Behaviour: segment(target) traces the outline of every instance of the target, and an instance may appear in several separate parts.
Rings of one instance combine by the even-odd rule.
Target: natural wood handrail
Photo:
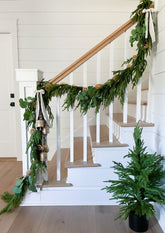
[[[129,28],[135,24],[136,23],[130,20],[121,26],[111,34],[102,41],[95,46],[82,56],[65,69],[52,79],[49,81],[54,84],[57,83],[63,79],[80,66],[89,59],[114,40],[118,37],[123,33],[129,29]]]
[[[123,33],[126,31],[136,23],[131,20],[130,20],[121,26],[111,34],[102,41],[95,46],[82,56],[65,69],[52,79],[49,82],[53,84],[57,83],[63,79],[89,59],[101,50],[118,37]],[[154,8],[154,2],[153,1],[149,8]]]

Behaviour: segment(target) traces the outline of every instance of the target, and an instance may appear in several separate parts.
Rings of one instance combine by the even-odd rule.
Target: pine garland
[[[163,165],[162,163],[164,159],[161,155],[154,154],[150,154],[146,152],[146,147],[144,147],[144,142],[141,138],[142,133],[142,129],[137,125],[133,133],[135,144],[132,151],[130,149],[128,155],[124,156],[124,158],[129,158],[129,162],[125,168],[121,163],[114,162],[113,170],[118,176],[118,180],[111,180],[107,181],[111,185],[104,188],[108,193],[112,193],[112,200],[116,199],[118,203],[122,206],[120,209],[120,213],[118,218],[122,217],[125,221],[131,212],[134,212],[136,215],[141,216],[145,215],[149,220],[149,217],[155,215],[155,211],[152,203],[156,202],[160,204],[165,204],[165,190],[163,187],[165,175],[165,171],[163,169]]]
[[[63,107],[68,110],[73,107],[77,108],[80,107],[80,113],[85,114],[91,108],[95,108],[96,112],[98,112],[101,106],[107,107],[117,97],[123,105],[124,101],[125,91],[128,84],[132,83],[133,88],[137,84],[143,73],[146,67],[147,63],[146,59],[150,52],[152,48],[152,41],[150,35],[146,41],[145,36],[145,16],[141,13],[143,9],[148,9],[153,1],[147,0],[141,0],[136,10],[132,13],[131,17],[132,21],[137,22],[136,28],[132,30],[132,34],[130,38],[131,47],[135,43],[133,42],[137,42],[137,49],[138,53],[134,56],[123,63],[123,65],[127,65],[127,68],[116,71],[113,72],[114,78],[109,80],[102,85],[98,84],[95,87],[91,86],[84,88],[84,87],[65,84],[64,83],[58,84],[52,84],[49,82],[42,81],[38,84],[37,89],[44,89],[45,91],[43,98],[50,119],[53,120],[54,117],[51,111],[49,104],[53,96],[59,97],[66,95]],[[13,190],[14,194],[10,194],[6,192],[1,196],[3,200],[9,204],[0,212],[0,214],[10,211],[19,205],[25,193],[28,188],[33,191],[36,191],[35,185],[36,179],[36,173],[45,169],[45,164],[41,162],[39,156],[40,152],[37,146],[41,139],[40,132],[36,129],[32,134],[30,138],[29,142],[27,146],[27,153],[29,148],[31,149],[30,152],[31,165],[29,174],[21,179],[18,183],[16,181],[16,186]],[[29,97],[24,99],[20,99],[20,106],[25,109],[24,119],[27,123],[27,128],[31,127],[35,128],[36,113],[35,115],[36,108],[36,96],[33,98]]]

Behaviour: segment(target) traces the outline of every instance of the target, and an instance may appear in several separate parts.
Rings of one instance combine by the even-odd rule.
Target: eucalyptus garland
[[[97,113],[101,106],[107,107],[117,97],[123,105],[124,101],[125,91],[130,82],[134,88],[136,86],[144,71],[147,65],[147,61],[146,59],[152,48],[152,40],[150,34],[146,40],[145,35],[145,14],[142,13],[143,9],[149,9],[152,1],[148,0],[141,0],[136,10],[132,12],[131,19],[133,22],[137,22],[135,29],[132,30],[130,40],[132,48],[135,42],[137,43],[137,53],[138,54],[123,62],[122,67],[126,64],[126,69],[122,68],[121,70],[113,71],[114,77],[103,84],[97,84],[95,87],[91,86],[86,87],[64,84],[66,83],[56,84],[52,84],[48,81],[41,81],[37,87],[38,90],[42,89],[46,92],[43,96],[44,103],[50,119],[53,120],[53,115],[49,103],[53,97],[67,95],[63,105],[63,109],[78,108],[79,106],[81,114],[86,114],[90,108],[94,108]],[[37,96],[33,98],[29,97],[24,99],[20,99],[20,107],[25,109],[24,119],[27,123],[27,128],[32,128],[30,131],[31,135],[27,147],[27,154],[30,148],[30,154],[31,166],[29,171],[27,171],[27,175],[22,177],[17,180],[16,185],[13,189],[13,194],[5,192],[1,197],[8,205],[0,211],[0,214],[11,210],[20,205],[22,199],[28,189],[36,193],[36,176],[39,171],[44,171],[46,164],[40,161],[40,150],[38,147],[42,140],[41,132],[36,128],[35,130],[36,118],[36,106]]]

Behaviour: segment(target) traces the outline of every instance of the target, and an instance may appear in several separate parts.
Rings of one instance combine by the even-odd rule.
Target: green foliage
[[[66,95],[66,98],[63,107],[68,110],[73,107],[77,108],[80,107],[81,114],[85,114],[90,108],[94,108],[97,113],[102,105],[105,107],[109,106],[117,97],[123,105],[124,101],[125,92],[127,85],[131,82],[133,87],[137,84],[145,69],[147,64],[146,58],[152,48],[152,41],[150,35],[147,41],[145,38],[145,18],[144,14],[138,14],[139,9],[143,10],[144,8],[149,9],[151,2],[150,0],[142,0],[137,8],[132,14],[132,20],[137,22],[135,29],[133,29],[130,39],[131,46],[133,46],[134,42],[137,42],[137,51],[138,51],[136,59],[131,58],[124,62],[123,66],[131,63],[131,67],[130,67],[112,72],[117,76],[117,80],[110,79],[98,88],[90,86],[86,89],[82,87],[65,84],[52,84],[43,80],[37,84],[37,89],[44,89],[45,91],[43,98],[50,120],[54,119],[51,109],[49,104],[53,97]],[[35,184],[36,180],[36,172],[45,170],[46,164],[40,161],[40,152],[37,148],[37,145],[42,143],[42,136],[40,131],[36,130],[30,137],[27,147],[26,152],[30,151],[31,166],[30,168],[31,172],[30,175],[23,177],[16,181],[16,185],[13,189],[14,195],[6,192],[0,197],[9,204],[5,208],[1,210],[0,214],[11,210],[19,205],[28,187],[31,191],[36,192]],[[27,128],[31,127],[35,129],[36,111],[36,95],[34,98],[30,97],[23,99],[19,99],[20,107],[24,109],[24,119],[27,124]],[[155,201],[159,198],[157,192],[160,191],[162,197],[164,197],[160,190],[156,189],[152,190],[152,195],[149,191],[147,186],[145,190],[145,195],[147,194],[148,200],[153,198],[152,196],[154,193]],[[158,171],[156,169],[150,176],[154,181],[153,173],[157,175]],[[137,198],[142,193],[137,192]],[[133,182],[130,177],[128,182]],[[133,208],[134,202],[132,204],[130,208]],[[148,213],[153,209],[149,208]],[[144,47],[147,43],[148,47]],[[118,168],[119,164],[115,164]],[[145,208],[148,208],[147,203]],[[120,165],[122,170],[122,165]]]
[[[106,186],[104,189],[109,193],[112,193],[112,200],[117,198],[117,201],[121,206],[119,217],[124,217],[122,218],[126,220],[132,210],[135,214],[141,216],[146,214],[147,218],[151,216],[155,215],[155,211],[151,202],[156,202],[160,204],[165,204],[165,190],[162,186],[164,181],[162,181],[165,177],[165,172],[163,169],[163,165],[162,163],[164,159],[161,155],[154,154],[150,154],[146,152],[146,147],[144,147],[144,142],[141,138],[142,133],[142,129],[137,125],[135,129],[133,134],[135,145],[132,150],[129,150],[129,153],[124,158],[129,158],[129,162],[127,162],[127,166],[125,167],[120,163],[115,162],[113,167],[114,171],[118,176],[118,180],[111,180],[105,181],[110,183],[110,186]]]
[[[27,176],[20,178],[16,183],[16,187],[13,188],[13,190],[14,194],[9,194],[11,193],[5,192],[2,196],[1,194],[1,199],[5,201],[8,204],[0,211],[0,215],[6,212],[8,212],[14,209],[19,206],[26,192],[29,185],[28,178],[28,176]]]
[[[142,76],[146,68],[147,64],[146,59],[150,52],[152,48],[152,41],[150,35],[149,35],[148,39],[145,39],[145,14],[141,13],[139,15],[138,11],[142,12],[143,9],[148,9],[152,2],[148,0],[141,1],[136,10],[132,12],[131,19],[137,22],[135,29],[132,30],[130,38],[130,43],[132,47],[136,41],[137,47],[137,54],[136,59],[130,58],[125,61],[122,65],[122,69],[113,72],[114,75],[117,76],[117,80],[110,79],[99,88],[98,89],[94,87],[90,86],[86,89],[83,89],[83,87],[70,85],[66,84],[52,84],[43,81],[38,85],[38,89],[45,89],[45,95],[43,96],[45,105],[49,114],[50,119],[54,119],[49,106],[49,101],[55,96],[59,96],[66,95],[63,107],[68,110],[73,107],[77,108],[80,107],[80,112],[85,115],[90,108],[95,108],[97,114],[102,104],[105,108],[117,97],[123,105],[124,102],[126,86],[131,83],[133,88],[136,86],[139,80]],[[129,64],[132,66],[123,69],[123,65],[127,65]]]
[[[25,109],[24,115],[24,119],[27,123],[27,127],[28,129],[31,125],[34,129],[35,125],[35,112],[36,102],[36,98],[28,97],[24,99],[25,100],[21,99],[19,101],[20,107],[24,109]]]

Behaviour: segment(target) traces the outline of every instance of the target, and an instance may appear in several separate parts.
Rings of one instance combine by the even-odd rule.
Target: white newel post
[[[16,69],[16,79],[19,83],[19,97],[23,99],[29,96],[32,97],[36,96],[35,95],[35,91],[37,86],[37,82],[42,80],[43,78],[43,72],[40,71],[36,69]],[[30,160],[29,155],[26,154],[26,148],[29,136],[28,130],[26,128],[26,123],[23,119],[24,111],[24,109],[20,108],[21,116],[21,130],[22,148],[22,161],[23,171],[23,175],[26,175],[26,171],[30,168]]]

